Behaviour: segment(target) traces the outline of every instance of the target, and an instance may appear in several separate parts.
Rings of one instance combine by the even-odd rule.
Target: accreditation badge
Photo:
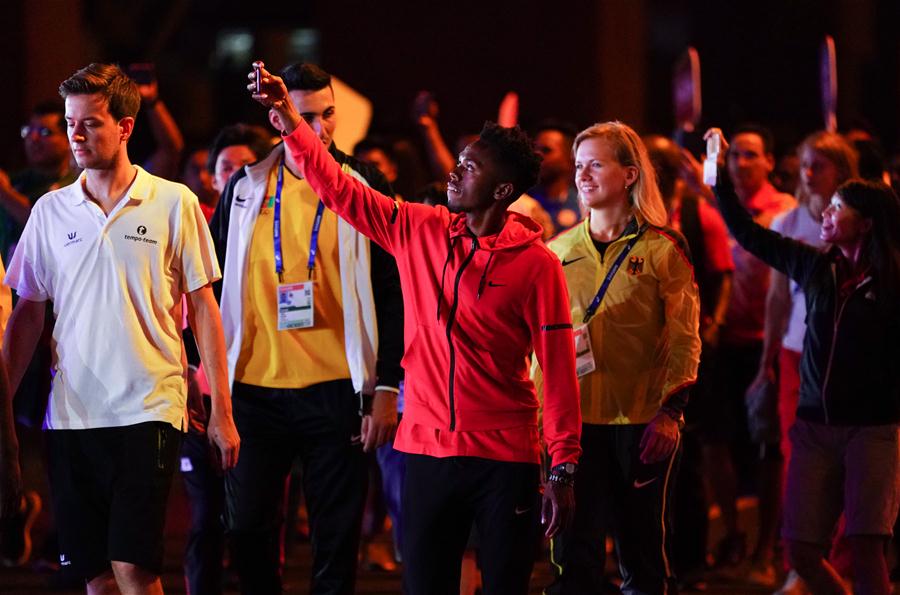
[[[278,320],[278,331],[280,331],[314,327],[314,281],[299,283],[278,285],[277,290]]]
[[[582,324],[573,329],[576,359],[576,373],[579,378],[594,371],[596,368],[588,327],[587,325]]]

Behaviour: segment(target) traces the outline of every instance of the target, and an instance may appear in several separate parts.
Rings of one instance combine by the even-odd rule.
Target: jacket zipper
[[[867,283],[868,279],[864,279],[861,283],[857,285],[842,303],[834,316],[832,342],[830,348],[827,366],[822,388],[821,394],[826,425],[830,424],[828,411],[826,394],[830,376],[838,331],[843,312],[847,304],[855,292]],[[835,299],[839,298],[839,288],[838,286],[835,265],[832,264],[832,274],[835,291]]]
[[[448,388],[450,420],[449,431],[455,431],[456,422],[455,407],[454,385],[455,371],[455,349],[452,340],[451,333],[458,307],[459,295],[459,286],[463,272],[470,262],[471,262],[478,247],[477,239],[473,237],[471,251],[465,258],[457,272],[454,283],[453,300],[448,316],[446,327],[446,333],[449,350],[449,375]]]

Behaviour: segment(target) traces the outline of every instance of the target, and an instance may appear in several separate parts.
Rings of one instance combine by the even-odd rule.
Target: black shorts
[[[166,506],[181,441],[181,432],[165,422],[148,422],[130,426],[79,430],[47,430],[48,462],[52,496],[59,537],[60,564],[71,569],[74,574],[88,581],[108,570],[112,560],[130,563],[150,572],[161,574],[163,558],[163,540]]]

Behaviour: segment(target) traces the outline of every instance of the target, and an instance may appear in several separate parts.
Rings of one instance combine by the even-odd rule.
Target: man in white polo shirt
[[[69,141],[76,161],[85,171],[75,183],[43,196],[35,205],[10,266],[6,281],[21,297],[9,322],[4,351],[12,388],[17,385],[43,324],[45,301],[53,302],[56,373],[45,419],[54,507],[59,527],[60,564],[71,567],[87,581],[88,592],[159,593],[165,507],[183,428],[186,397],[181,330],[183,294],[211,385],[213,402],[208,434],[229,469],[237,461],[239,441],[232,419],[221,322],[210,284],[221,277],[211,239],[196,197],[186,187],[153,176],[129,162],[127,144],[141,100],[136,85],[116,65],[90,64],[62,83],[59,90],[65,101]],[[16,440],[7,433],[2,437],[5,444]]]

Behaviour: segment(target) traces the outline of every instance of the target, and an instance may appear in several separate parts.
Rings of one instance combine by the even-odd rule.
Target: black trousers
[[[568,531],[552,540],[551,561],[556,573],[556,581],[544,591],[549,595],[600,595],[604,586],[605,538],[610,532],[614,537],[623,583],[621,589],[625,595],[675,593],[676,588],[671,563],[671,544],[672,530],[670,506],[681,445],[667,460],[649,465],[641,464],[639,444],[646,425],[601,425],[583,424],[581,445],[583,450],[575,482],[576,509],[574,522]]]
[[[300,389],[273,389],[234,383],[232,399],[235,422],[242,441],[238,465],[226,475],[226,521],[243,593],[255,595],[281,594],[280,534],[284,519],[285,483],[295,457],[299,456],[302,470],[302,485],[309,513],[313,560],[310,594],[350,594],[354,591],[360,528],[367,487],[367,470],[360,440],[359,400],[349,380],[338,380]]]
[[[191,522],[184,557],[185,578],[190,595],[220,595],[223,590],[223,560],[225,540],[222,516],[224,505],[224,479],[211,454],[209,442],[206,435],[190,432],[185,435],[182,445],[180,468],[190,508]]]
[[[403,494],[403,594],[408,595],[455,595],[459,593],[462,556],[474,521],[478,534],[484,595],[516,595],[528,593],[530,576],[540,533],[539,465],[535,464],[502,462],[473,457],[438,458],[422,455],[406,455],[406,476]]]

